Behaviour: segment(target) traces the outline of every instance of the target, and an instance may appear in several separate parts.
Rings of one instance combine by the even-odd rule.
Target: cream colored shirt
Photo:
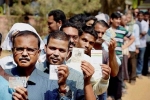
[[[85,54],[84,55],[83,60],[88,61],[86,62],[90,62],[90,64],[94,67],[95,71],[91,79],[91,83],[93,87],[93,92],[94,90],[95,95],[100,95],[107,91],[108,86],[109,82],[109,78],[108,80],[103,79],[102,76],[102,71],[100,65],[96,64],[92,64],[91,61],[91,57]],[[76,66],[76,64],[72,64],[71,62],[71,58],[67,60],[66,63],[67,66],[73,68],[78,71],[81,72],[82,72],[78,63]]]

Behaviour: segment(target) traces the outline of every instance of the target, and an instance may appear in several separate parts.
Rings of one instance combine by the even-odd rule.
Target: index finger
[[[58,72],[59,71],[63,70],[65,73],[69,72],[69,71],[68,67],[59,66],[58,68]]]

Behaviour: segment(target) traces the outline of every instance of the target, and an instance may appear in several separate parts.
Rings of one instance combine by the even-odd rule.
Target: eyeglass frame
[[[40,50],[37,48],[32,48],[26,47],[28,48],[20,47],[13,47],[13,51],[17,54],[22,54],[26,48],[26,50],[26,52],[30,55],[35,55],[36,51]],[[19,52],[20,51],[15,50],[18,48],[24,49],[23,50]],[[29,50],[27,50],[27,49],[34,50],[33,53],[29,52]]]

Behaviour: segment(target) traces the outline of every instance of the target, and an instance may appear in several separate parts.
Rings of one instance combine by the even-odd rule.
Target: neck
[[[20,76],[24,76],[28,79],[33,71],[35,67],[30,67],[26,68],[18,67],[19,72],[18,70]]]
[[[112,25],[112,27],[111,25],[112,29],[115,29],[113,30],[117,29],[117,27]]]

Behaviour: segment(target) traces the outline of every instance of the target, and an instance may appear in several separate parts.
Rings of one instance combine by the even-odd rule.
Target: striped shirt
[[[120,26],[115,30],[116,35],[115,40],[116,38],[117,45],[115,51],[116,51],[116,55],[120,58],[121,62],[123,57],[122,50],[122,46],[124,43],[124,37],[128,37],[128,39],[131,35],[132,34],[128,32],[124,27]]]

